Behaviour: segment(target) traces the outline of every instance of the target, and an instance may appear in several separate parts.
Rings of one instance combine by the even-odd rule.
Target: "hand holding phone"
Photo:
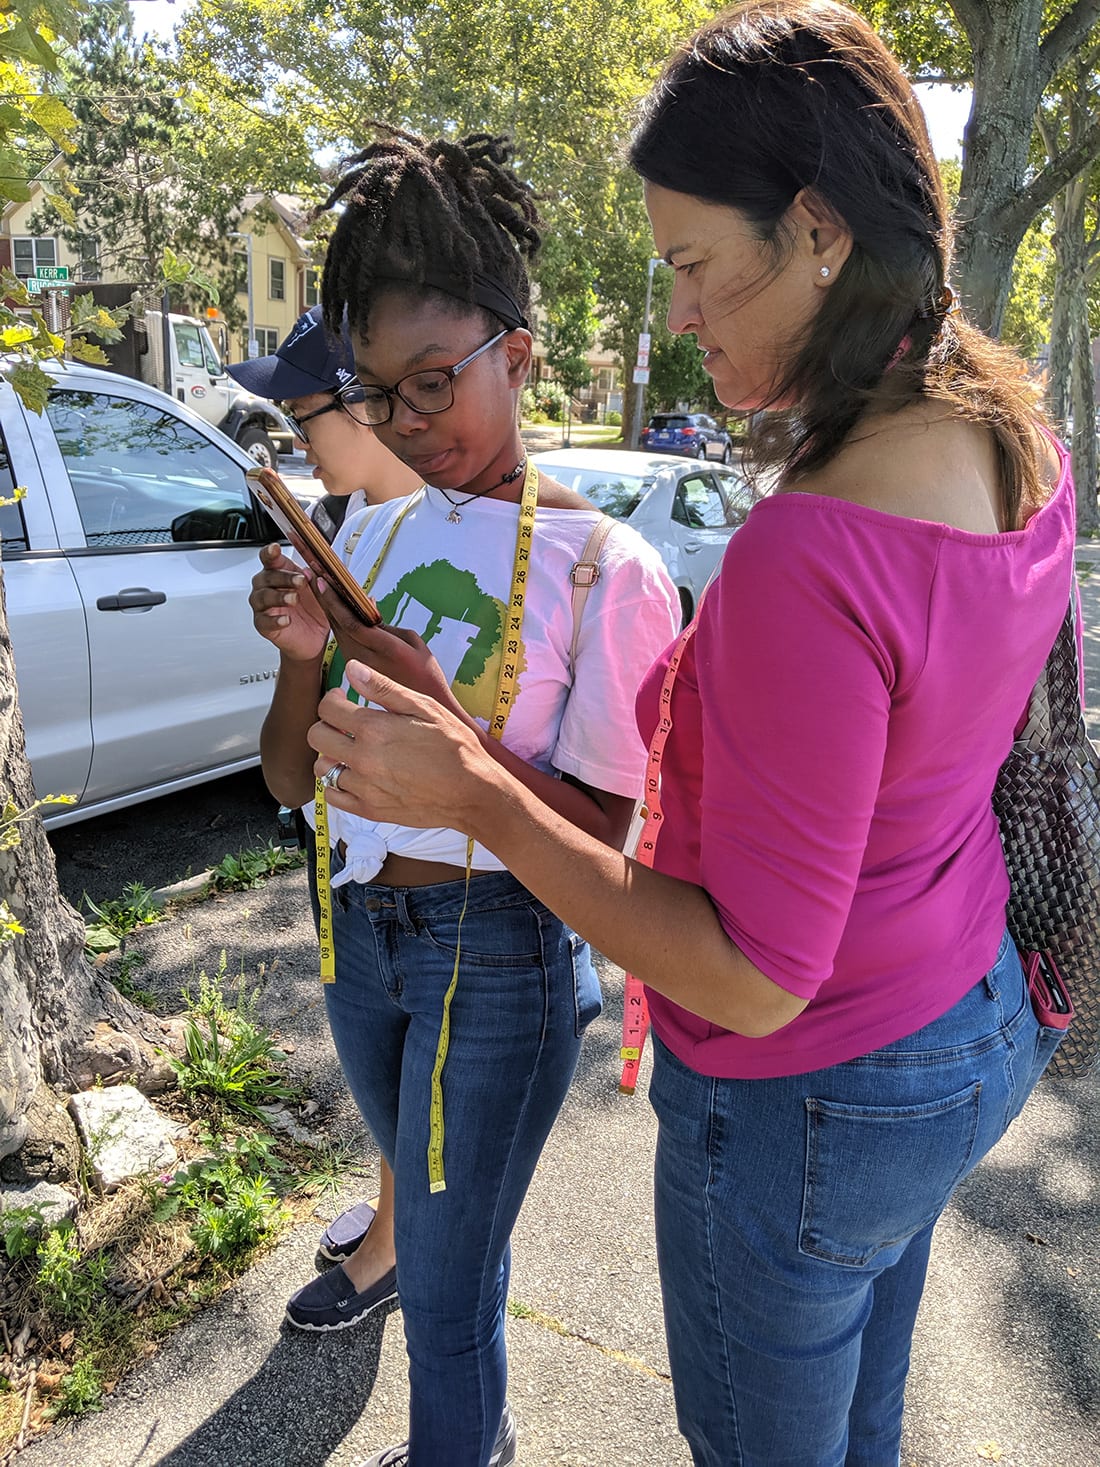
[[[300,552],[315,575],[320,576],[345,608],[362,624],[368,627],[379,626],[382,621],[377,605],[363,590],[278,474],[270,468],[257,466],[247,471],[246,476],[250,489],[282,532]]]

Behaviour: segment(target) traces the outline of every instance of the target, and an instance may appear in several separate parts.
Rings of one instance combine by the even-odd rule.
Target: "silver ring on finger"
[[[339,779],[341,774],[348,767],[346,763],[338,762],[331,767],[325,774],[320,777],[320,782],[323,787],[340,790]]]

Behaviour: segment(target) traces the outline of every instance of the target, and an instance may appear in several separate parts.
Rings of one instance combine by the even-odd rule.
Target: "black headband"
[[[375,278],[391,280],[407,287],[414,287],[419,284],[428,286],[463,302],[480,306],[495,315],[510,329],[527,328],[528,322],[511,293],[501,282],[478,271],[473,271],[471,284],[467,286],[455,277],[442,274],[427,273],[420,282],[404,276],[384,275]]]

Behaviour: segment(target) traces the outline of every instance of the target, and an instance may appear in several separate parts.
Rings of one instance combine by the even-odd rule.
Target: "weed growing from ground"
[[[192,1216],[191,1235],[201,1256],[229,1262],[255,1247],[285,1216],[269,1176],[283,1171],[269,1137],[239,1136],[229,1145],[208,1135],[203,1138],[213,1150],[174,1175],[153,1218],[163,1221],[181,1212]]]
[[[120,946],[116,971],[108,975],[115,986],[124,997],[148,1010],[155,1010],[157,1006],[157,996],[137,985],[131,975],[134,970],[146,962],[145,954],[126,950],[124,938]]]
[[[9,1261],[15,1262],[35,1255],[44,1224],[44,1208],[38,1204],[3,1209],[0,1213],[0,1245]]]
[[[299,1090],[285,1077],[285,1056],[270,1034],[254,1020],[258,990],[247,996],[239,985],[235,1004],[227,1003],[224,986],[227,963],[224,949],[214,978],[200,971],[197,997],[183,991],[190,1013],[184,1028],[184,1056],[171,1061],[184,1095],[198,1096],[213,1104],[216,1114],[231,1108],[262,1122],[260,1106],[298,1098]]]
[[[139,927],[159,921],[163,914],[152,890],[137,881],[124,886],[122,898],[109,899],[98,905],[84,892],[83,901],[97,921],[86,923],[85,948],[94,955],[120,947],[127,936]]]
[[[48,1413],[51,1418],[79,1417],[102,1409],[104,1389],[103,1377],[92,1359],[83,1355],[62,1380],[57,1397],[48,1409]]]
[[[223,1108],[230,1107],[259,1120],[263,1119],[259,1106],[296,1098],[298,1092],[280,1070],[286,1056],[276,1046],[271,1036],[242,1019],[236,1019],[228,1035],[220,1034],[217,1025],[188,1020],[184,1030],[185,1055],[172,1061],[181,1088],[185,1093],[204,1095]]]
[[[101,1309],[110,1260],[106,1252],[99,1252],[87,1257],[83,1256],[75,1229],[69,1223],[49,1232],[37,1248],[38,1267],[35,1281],[37,1293],[44,1308],[52,1315],[66,1321],[91,1318]]]
[[[305,855],[299,850],[287,849],[270,841],[263,847],[241,850],[235,855],[227,854],[211,873],[211,887],[221,891],[249,890],[260,887],[266,878],[278,872],[302,866]]]

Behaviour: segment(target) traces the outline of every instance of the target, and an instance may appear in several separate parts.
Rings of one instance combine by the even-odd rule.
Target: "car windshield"
[[[689,425],[690,419],[684,415],[655,415],[650,420],[649,426],[654,429],[681,428]]]
[[[540,470],[564,486],[583,496],[604,512],[616,518],[627,519],[654,482],[651,476],[620,474],[539,460]]]

